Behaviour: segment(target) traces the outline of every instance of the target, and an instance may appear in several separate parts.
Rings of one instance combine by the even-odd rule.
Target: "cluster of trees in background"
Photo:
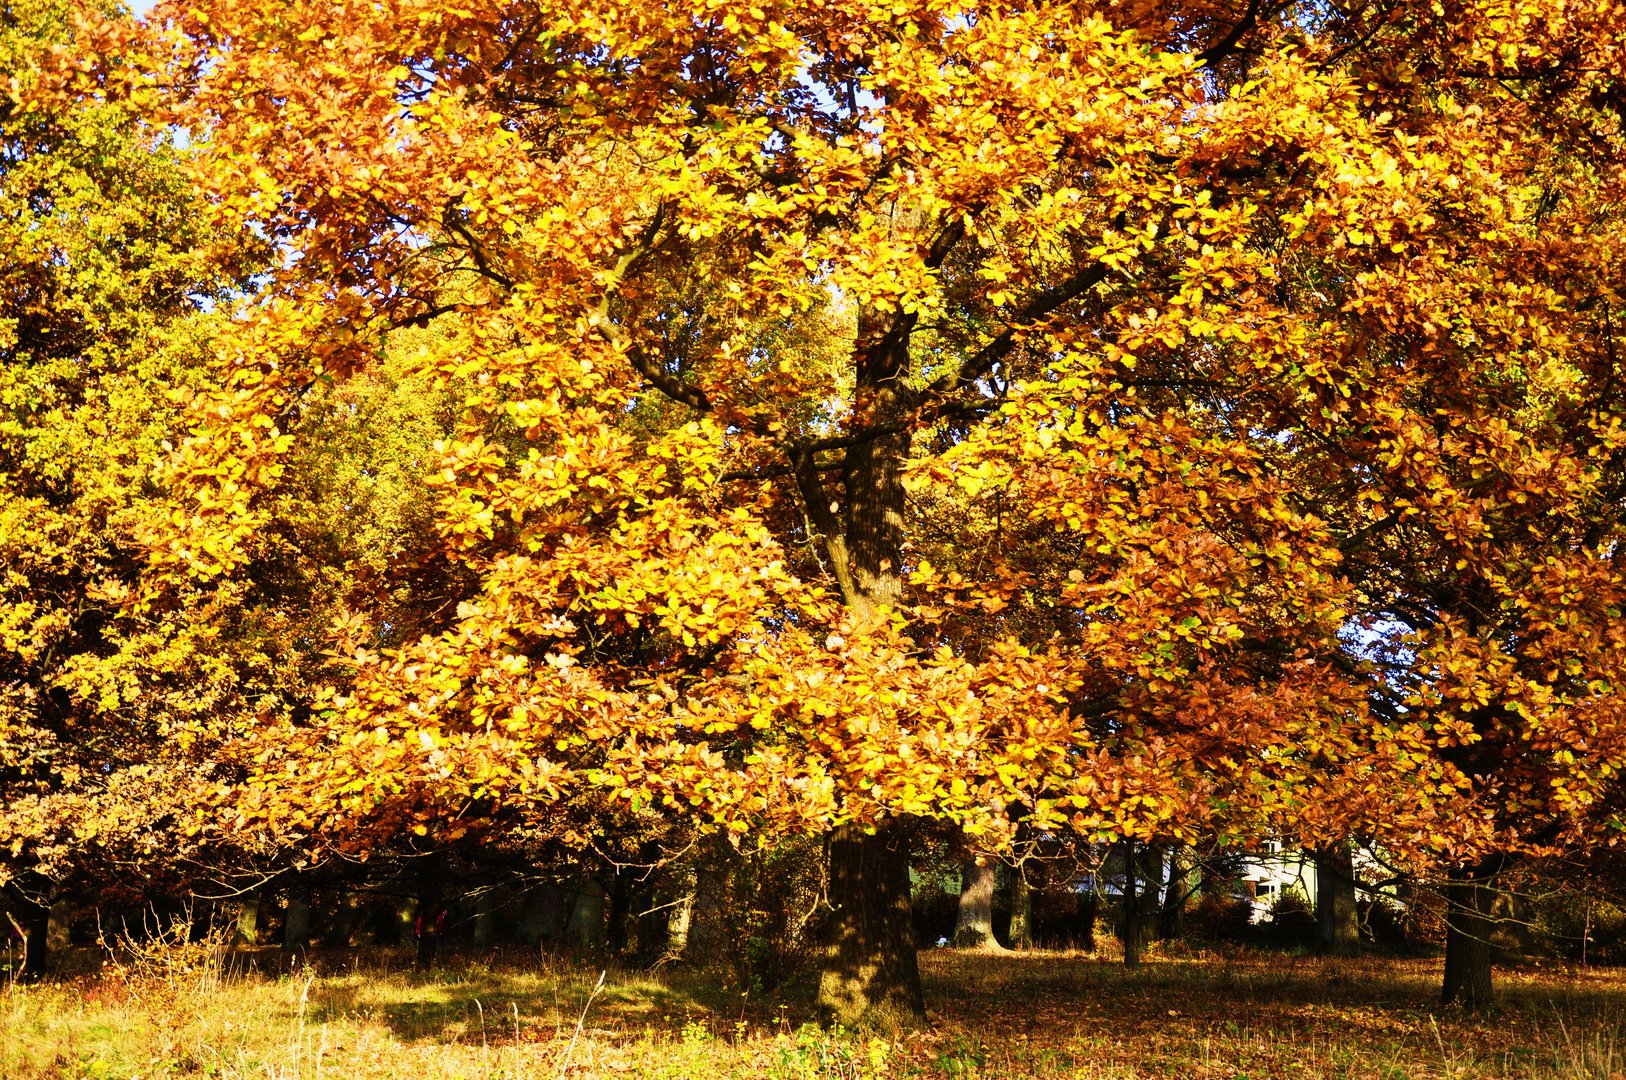
[[[62,0],[10,0],[0,15],[0,353],[0,886],[19,923],[41,928],[57,898],[176,896],[202,880],[295,881],[300,867],[500,864],[515,868],[683,866],[693,850],[798,850],[816,871],[816,905],[793,916],[820,929],[820,1010],[838,1021],[923,1018],[911,914],[911,852],[925,843],[1012,861],[1031,851],[1243,850],[1269,840],[1327,853],[1357,842],[1400,876],[1439,881],[1446,898],[1446,997],[1484,1003],[1498,879],[1613,844],[1621,833],[1626,753],[1626,364],[1615,341],[1626,255],[1626,45],[1604,0],[979,2],[673,3],[396,0],[161,5],[145,20]],[[603,887],[606,935],[642,952],[652,877],[625,871]]]

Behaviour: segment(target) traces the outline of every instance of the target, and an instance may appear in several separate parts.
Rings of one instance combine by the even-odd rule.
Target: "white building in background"
[[[1273,907],[1285,891],[1296,891],[1313,910],[1317,900],[1317,868],[1313,857],[1303,850],[1284,846],[1280,841],[1267,841],[1259,852],[1245,854],[1238,857],[1236,876],[1230,879],[1252,906],[1250,921],[1257,923],[1269,918]],[[1100,876],[1086,875],[1077,888],[1095,888],[1104,897],[1116,899],[1122,896],[1123,878],[1120,873]],[[1367,850],[1357,848],[1353,858],[1358,877],[1370,877],[1377,865]],[[1138,883],[1148,904],[1161,904],[1167,886],[1162,883],[1142,880]],[[1159,874],[1164,883],[1168,880],[1170,868],[1167,856]],[[1357,887],[1357,897],[1364,900],[1373,899],[1372,891]]]
[[[1279,841],[1267,841],[1260,853],[1247,855],[1242,868],[1241,881],[1253,908],[1251,921],[1256,923],[1268,917],[1273,905],[1285,891],[1296,890],[1313,908],[1317,897],[1317,872],[1314,859],[1302,850],[1284,847]]]

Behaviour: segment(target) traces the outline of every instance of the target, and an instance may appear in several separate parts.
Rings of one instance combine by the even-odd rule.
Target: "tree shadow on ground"
[[[607,968],[603,985],[595,989],[600,971],[584,965],[528,971],[493,968],[478,964],[449,963],[433,971],[380,974],[363,970],[311,981],[305,1015],[311,1024],[359,1021],[381,1024],[403,1041],[495,1043],[514,1040],[529,1041],[569,1035],[580,1022],[585,1032],[602,1036],[649,1029],[674,1029],[697,1023],[718,1034],[749,1012],[750,1022],[759,1024],[768,1016],[764,1007],[729,989],[716,976],[686,971],[646,972]]]

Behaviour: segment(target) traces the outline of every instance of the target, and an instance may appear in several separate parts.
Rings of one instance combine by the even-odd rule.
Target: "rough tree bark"
[[[840,474],[844,499],[832,499],[811,449],[789,447],[804,510],[819,535],[857,631],[879,626],[904,599],[902,568],[905,500],[903,473],[909,449],[903,385],[915,315],[871,311],[861,315],[855,346],[854,442],[845,449]],[[830,900],[835,909],[816,1009],[826,1022],[901,1027],[924,1026],[925,1017],[910,909],[908,826],[885,820],[871,834],[854,825],[838,827],[829,837]]]
[[[1331,955],[1348,955],[1358,950],[1359,934],[1352,846],[1346,842],[1314,853],[1316,880],[1315,910],[1318,924],[1318,942],[1321,953]]]
[[[894,821],[868,834],[856,824],[838,827],[829,835],[829,899],[835,910],[816,1004],[821,1022],[852,1027],[917,1027],[924,1024],[925,1012],[911,919],[909,864],[910,843],[907,827]]]
[[[985,951],[1004,951],[994,935],[992,909],[997,880],[997,863],[986,856],[975,856],[967,859],[962,865],[962,887],[960,895],[953,944],[955,948]]]
[[[1178,940],[1183,936],[1185,907],[1190,893],[1190,881],[1193,868],[1183,846],[1176,845],[1170,848],[1167,881],[1159,913],[1158,933],[1160,938],[1166,941]]]
[[[244,898],[240,904],[234,930],[234,943],[253,946],[258,943],[258,931],[260,919],[261,903],[259,896],[251,895]]]
[[[1485,1011],[1492,1003],[1492,957],[1491,942],[1493,893],[1483,878],[1468,871],[1455,871],[1445,885],[1447,935],[1442,1004],[1458,1004],[1471,1011]]]

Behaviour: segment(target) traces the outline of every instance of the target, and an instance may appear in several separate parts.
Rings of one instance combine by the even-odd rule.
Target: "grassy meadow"
[[[806,1023],[808,991],[750,996],[686,972],[600,972],[536,956],[481,962],[451,957],[437,973],[417,974],[386,953],[327,958],[288,974],[234,973],[213,961],[111,966],[92,978],[0,990],[0,1075],[10,1080],[38,1077],[145,1078],[188,1076],[301,1080],[606,1077],[723,1078],[1080,1077],[1269,1078],[1595,1077],[1617,1080],[1626,1073],[1626,972],[1528,969],[1500,972],[1500,1006],[1485,1018],[1434,1009],[1438,961],[1304,959],[1253,953],[1153,958],[1133,972],[1102,958],[1056,953],[973,955],[938,950],[921,956],[933,1030],[901,1038],[818,1029]]]

